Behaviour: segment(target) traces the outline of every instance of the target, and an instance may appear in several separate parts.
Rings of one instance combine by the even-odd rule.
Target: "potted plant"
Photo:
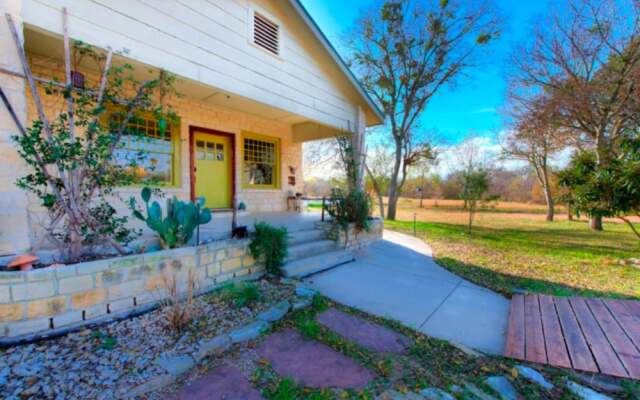
[[[232,220],[232,238],[242,239],[248,237],[248,231],[247,226],[237,226],[237,211],[246,209],[245,203],[241,202],[238,206],[235,197],[233,201]]]

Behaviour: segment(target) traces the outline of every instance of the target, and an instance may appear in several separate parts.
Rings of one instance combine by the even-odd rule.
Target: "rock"
[[[223,352],[230,347],[232,341],[230,336],[222,334],[211,339],[203,340],[199,343],[199,349],[195,357],[196,361],[200,361],[208,356],[215,354],[219,354]]]
[[[157,364],[165,370],[169,374],[176,377],[186,372],[195,365],[194,359],[189,356],[183,355],[184,356],[159,357],[156,361]]]
[[[120,395],[124,398],[134,398],[159,389],[171,383],[175,380],[175,377],[169,374],[166,374],[157,376],[142,384],[136,386],[132,388],[126,388],[122,390]]]
[[[476,386],[470,383],[465,383],[464,385],[465,391],[472,395],[474,399],[475,398],[482,400],[496,400],[496,398],[495,397],[488,394],[481,390]]]
[[[515,389],[509,380],[503,376],[493,376],[486,379],[485,382],[486,384],[499,394],[502,400],[517,400],[518,395]]]
[[[485,356],[481,353],[462,344],[453,342],[450,342],[450,344],[457,348],[467,355],[475,358],[482,357]]]
[[[273,306],[267,310],[262,312],[257,316],[258,320],[269,322],[273,322],[277,321],[281,319],[286,315],[289,310],[291,306],[289,301],[285,300]]]
[[[464,391],[464,389],[458,385],[451,385],[449,389],[452,393],[457,394],[462,394]]]
[[[257,321],[255,322],[230,332],[229,335],[233,343],[238,343],[254,339],[259,337],[261,333],[267,329],[269,325],[266,321]]]
[[[302,297],[308,297],[313,298],[317,293],[317,291],[313,289],[306,287],[302,286],[298,286],[295,290],[296,295]]]
[[[532,382],[537,384],[545,389],[550,390],[554,388],[554,385],[547,381],[543,375],[534,369],[530,368],[526,366],[518,365],[516,368],[519,374],[528,380]]]
[[[310,297],[300,299],[293,304],[292,309],[293,311],[297,311],[308,307],[311,306],[312,302],[312,298]]]
[[[591,389],[584,386],[578,384],[572,381],[567,381],[567,388],[578,397],[583,400],[611,400],[611,398],[605,395],[599,393]]]
[[[440,389],[436,388],[426,388],[419,392],[422,396],[428,400],[455,400],[455,397],[448,393]]]
[[[402,393],[398,391],[394,390],[388,390],[376,397],[376,400],[422,400],[423,397],[415,393]]]
[[[575,373],[574,377],[582,383],[588,385],[597,389],[597,390],[611,393],[615,393],[624,392],[625,388],[618,384],[619,380],[615,379],[615,378],[602,375],[586,375],[588,374]]]

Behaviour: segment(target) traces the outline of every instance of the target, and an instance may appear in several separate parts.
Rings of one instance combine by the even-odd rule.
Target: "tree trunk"
[[[599,215],[595,215],[590,218],[589,223],[590,229],[597,231],[602,231],[603,229],[603,225],[602,216]]]
[[[545,201],[547,206],[547,210],[546,221],[551,222],[554,220],[554,214],[555,216],[554,207],[554,201],[549,185],[548,179],[545,173],[545,187],[543,187],[543,191],[545,196]]]
[[[401,144],[397,138],[396,140],[395,159],[393,173],[392,175],[388,192],[388,196],[387,219],[392,220],[392,221],[396,219],[396,215],[398,198],[398,179],[400,171],[402,160],[402,142]]]
[[[569,221],[573,221],[573,215],[572,208],[570,204],[567,204],[567,216]]]
[[[553,222],[555,213],[554,210],[554,201],[552,197],[547,195],[546,196],[547,210],[546,221],[551,222]]]
[[[378,201],[380,212],[380,216],[383,220],[385,218],[384,207],[383,197],[382,194],[378,193],[377,192]]]
[[[469,211],[468,226],[467,231],[470,236],[472,231],[473,218],[475,210],[475,206],[471,205],[469,205]]]
[[[373,187],[377,197],[380,211],[380,216],[383,220],[385,218],[384,207],[384,205],[382,193],[380,186],[377,180],[376,180],[367,164],[365,162],[364,167],[364,168],[366,172],[371,180]]]
[[[390,192],[388,205],[387,212],[387,219],[392,220],[392,221],[396,219],[397,204],[398,200],[397,195],[395,190],[392,197],[391,193],[391,189]]]

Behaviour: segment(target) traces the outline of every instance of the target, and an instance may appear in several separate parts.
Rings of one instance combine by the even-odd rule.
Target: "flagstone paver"
[[[316,317],[317,321],[323,325],[346,339],[350,340],[370,350],[379,352],[398,353],[404,352],[411,343],[411,340],[407,337],[375,323],[370,322],[354,315],[332,308],[323,312]]]
[[[279,375],[292,378],[297,384],[317,388],[342,388],[363,389],[374,377],[373,373],[350,358],[319,342],[305,339],[296,331],[290,329],[270,335],[265,339],[257,349],[258,355],[269,361],[273,368]]]
[[[246,378],[240,372],[237,368],[229,365],[219,367],[195,381],[181,390],[176,397],[180,400],[198,400],[202,399],[213,400],[262,400],[264,399],[258,390],[252,388]]]

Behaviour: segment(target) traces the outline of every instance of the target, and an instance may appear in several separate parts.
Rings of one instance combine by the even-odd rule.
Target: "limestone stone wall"
[[[352,223],[346,233],[343,229],[338,229],[330,223],[322,223],[321,227],[328,232],[328,236],[332,239],[337,241],[338,244],[349,249],[356,250],[365,247],[373,242],[382,238],[384,226],[383,219],[378,218],[371,219],[370,229],[367,231],[358,231]]]
[[[235,188],[238,201],[246,204],[248,212],[274,212],[286,210],[286,198],[289,192],[302,192],[302,144],[293,142],[291,125],[280,121],[269,119],[214,105],[185,96],[173,96],[165,101],[174,108],[180,118],[179,168],[180,178],[176,186],[162,189],[169,197],[174,195],[182,199],[189,199],[191,192],[189,153],[189,127],[199,127],[233,134],[235,139]],[[7,217],[16,222],[0,226],[0,255],[20,252],[31,248],[38,249],[49,246],[43,239],[41,226],[46,223],[48,218],[38,199],[15,188],[15,179],[22,174],[20,160],[12,145],[2,143],[10,141],[9,136],[16,133],[14,129],[7,128],[8,133],[3,134],[2,126],[10,123],[4,114],[0,114],[0,160],[0,166],[6,164],[6,168],[0,168],[0,191],[7,192],[7,196],[0,196],[0,206],[6,200],[11,202],[11,206],[0,207],[0,213],[8,213]],[[241,183],[242,160],[241,156],[242,132],[246,132],[279,138],[280,144],[280,188],[275,190],[243,189]],[[35,77],[63,79],[64,75],[64,65],[62,61],[29,52],[28,57]],[[26,101],[18,99],[17,104],[26,110],[27,125],[38,116],[32,100],[21,79],[15,78],[16,91],[26,95]],[[49,96],[44,93],[44,89],[40,86],[40,93],[48,115],[52,117],[65,110],[66,106],[61,96]],[[126,202],[130,196],[139,196],[139,189],[122,188],[116,192],[113,204],[119,212],[130,215]],[[85,76],[88,85],[95,85],[100,75],[95,71],[80,68]],[[296,185],[287,185],[291,166],[295,169]],[[19,70],[19,63],[10,69]]]
[[[167,284],[175,277],[180,289],[184,292],[191,272],[196,291],[208,291],[231,279],[247,279],[261,276],[263,269],[248,253],[249,239],[217,241],[195,247],[190,247],[102,260],[58,267],[52,267],[25,272],[0,272],[0,342],[36,335],[43,335],[93,322],[108,320],[122,313],[145,309],[167,297]]]

